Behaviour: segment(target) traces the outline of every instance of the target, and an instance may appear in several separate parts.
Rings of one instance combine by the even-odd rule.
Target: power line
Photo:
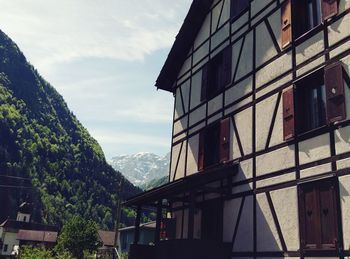
[[[32,187],[26,186],[22,186],[6,185],[0,185],[0,188],[13,189],[35,189]]]
[[[4,175],[0,175],[0,177],[3,177],[11,179],[25,180],[29,181],[32,179],[28,178],[19,177]]]

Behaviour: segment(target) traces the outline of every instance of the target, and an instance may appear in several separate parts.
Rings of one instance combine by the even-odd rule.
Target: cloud
[[[162,136],[149,135],[143,134],[139,134],[122,131],[116,131],[94,130],[94,129],[90,131],[93,137],[103,146],[108,158],[111,158],[116,155],[127,154],[132,154],[141,152],[145,151],[150,151],[159,155],[163,155],[169,152],[170,148],[170,141],[168,137]]]
[[[29,49],[33,50],[35,46],[36,51],[28,51],[29,58],[41,70],[46,69],[56,63],[69,62],[76,59],[89,57],[110,58],[128,61],[141,61],[148,55],[159,49],[167,48],[171,45],[180,26],[186,10],[183,6],[189,5],[190,0],[179,0],[175,1],[167,0],[127,0],[102,0],[98,1],[92,0],[63,0],[59,1],[49,0],[33,0],[29,1],[17,0],[0,0],[1,7],[0,12],[0,23],[2,29],[15,39],[25,51]]]
[[[150,145],[155,145],[160,147],[164,147],[168,148],[170,146],[170,142],[169,139],[152,135],[136,134],[128,132],[112,132],[96,131],[92,130],[91,134],[101,143],[103,143],[113,145],[137,145],[140,147]]]
[[[174,101],[171,94],[163,91],[156,92],[154,86],[155,80],[192,1],[188,0],[62,0],[0,0],[0,28],[16,42],[27,58],[38,70],[63,96],[70,108],[84,125],[100,143],[108,157],[123,153],[146,151],[163,154],[170,150],[172,110]]]

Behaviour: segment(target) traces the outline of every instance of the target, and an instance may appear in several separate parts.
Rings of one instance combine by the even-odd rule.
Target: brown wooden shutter
[[[284,140],[286,141],[291,139],[294,138],[295,134],[295,122],[294,101],[294,89],[293,87],[286,90],[283,94],[283,118]]]
[[[321,244],[322,248],[326,248],[335,249],[337,244],[337,227],[336,210],[337,212],[335,193],[335,185],[331,182],[328,181],[320,183],[319,192],[320,209],[321,235]]]
[[[282,48],[284,48],[291,44],[292,40],[292,15],[291,0],[287,0],[283,2],[281,9],[281,18],[282,38]]]
[[[232,47],[230,46],[226,48],[223,53],[223,77],[222,84],[221,88],[223,89],[226,86],[231,82],[232,72]]]
[[[221,121],[220,130],[220,162],[225,162],[229,160],[230,158],[230,129],[231,119],[229,118],[227,118]]]
[[[325,21],[330,18],[338,14],[338,0],[322,0],[322,16],[323,21]]]
[[[201,101],[205,100],[207,96],[207,90],[209,82],[209,63],[208,63],[204,65],[202,69],[202,77],[201,94]]]
[[[205,143],[204,145],[205,137],[205,132],[203,131],[199,133],[199,142],[198,159],[198,171],[202,171],[204,168],[204,157]]]
[[[338,121],[346,119],[345,100],[344,91],[343,68],[341,62],[337,62],[328,66],[324,70],[324,78],[326,90],[327,102],[327,115],[328,123],[332,123]]]
[[[319,243],[319,223],[318,225],[319,219],[319,213],[317,201],[317,190],[314,188],[307,188],[309,189],[303,191],[304,193],[304,199],[305,207],[304,212],[305,222],[304,226],[305,230],[304,242],[304,248],[311,249],[312,249],[316,248],[318,243]]]

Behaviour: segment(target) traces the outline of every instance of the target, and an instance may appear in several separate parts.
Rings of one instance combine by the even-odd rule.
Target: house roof
[[[30,214],[32,213],[32,209],[33,207],[31,203],[23,202],[19,207],[19,208],[18,212],[26,214]]]
[[[21,229],[24,230],[35,230],[58,232],[58,227],[50,225],[41,224],[37,223],[25,222],[15,220],[7,219],[0,225],[0,227],[2,227],[8,230],[11,229],[17,232],[17,231]]]
[[[179,32],[172,47],[170,52],[156,81],[156,87],[160,89],[172,92],[174,83],[181,68],[187,57],[187,55],[207,15],[214,0],[193,0],[192,4],[189,11]]]
[[[27,230],[22,230],[21,228],[17,234],[17,239],[23,241],[46,242],[44,243],[56,243],[58,234],[58,232],[45,231]]]
[[[98,234],[99,238],[105,247],[106,246],[114,246],[115,240],[115,232],[113,231],[108,231],[98,230]]]

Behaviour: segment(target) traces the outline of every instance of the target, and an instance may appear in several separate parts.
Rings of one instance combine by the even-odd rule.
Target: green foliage
[[[34,187],[33,192],[26,189],[9,191],[0,189],[0,204],[6,204],[7,207],[0,209],[0,221],[8,217],[14,217],[20,202],[29,195],[35,203],[34,220],[62,226],[65,221],[75,215],[91,219],[98,223],[100,228],[113,229],[118,196],[115,192],[122,175],[107,164],[102,150],[96,140],[92,138],[70,110],[64,100],[50,84],[46,82],[28,62],[18,48],[5,34],[0,31],[0,174],[31,178],[30,182],[14,181],[2,182],[3,184],[16,185],[29,185]],[[126,181],[122,198],[137,194],[139,190]]]
[[[20,252],[21,258],[26,259],[39,259],[44,258],[49,259],[53,259],[55,258],[52,251],[44,248],[36,248],[38,247],[33,248],[29,246],[25,246],[27,247],[22,247]]]
[[[79,216],[74,216],[73,218],[66,222],[59,237],[57,247],[57,251],[63,251],[67,250],[75,257],[79,259],[84,258],[84,254],[91,253],[95,252],[100,245],[98,238],[97,225],[93,221],[89,220],[85,220]]]
[[[24,246],[25,247],[21,247],[20,254],[20,258],[27,259],[44,259],[42,258],[49,259],[74,259],[74,257],[67,251],[63,251],[59,253],[58,253],[52,249],[47,249],[42,247],[38,247]]]

